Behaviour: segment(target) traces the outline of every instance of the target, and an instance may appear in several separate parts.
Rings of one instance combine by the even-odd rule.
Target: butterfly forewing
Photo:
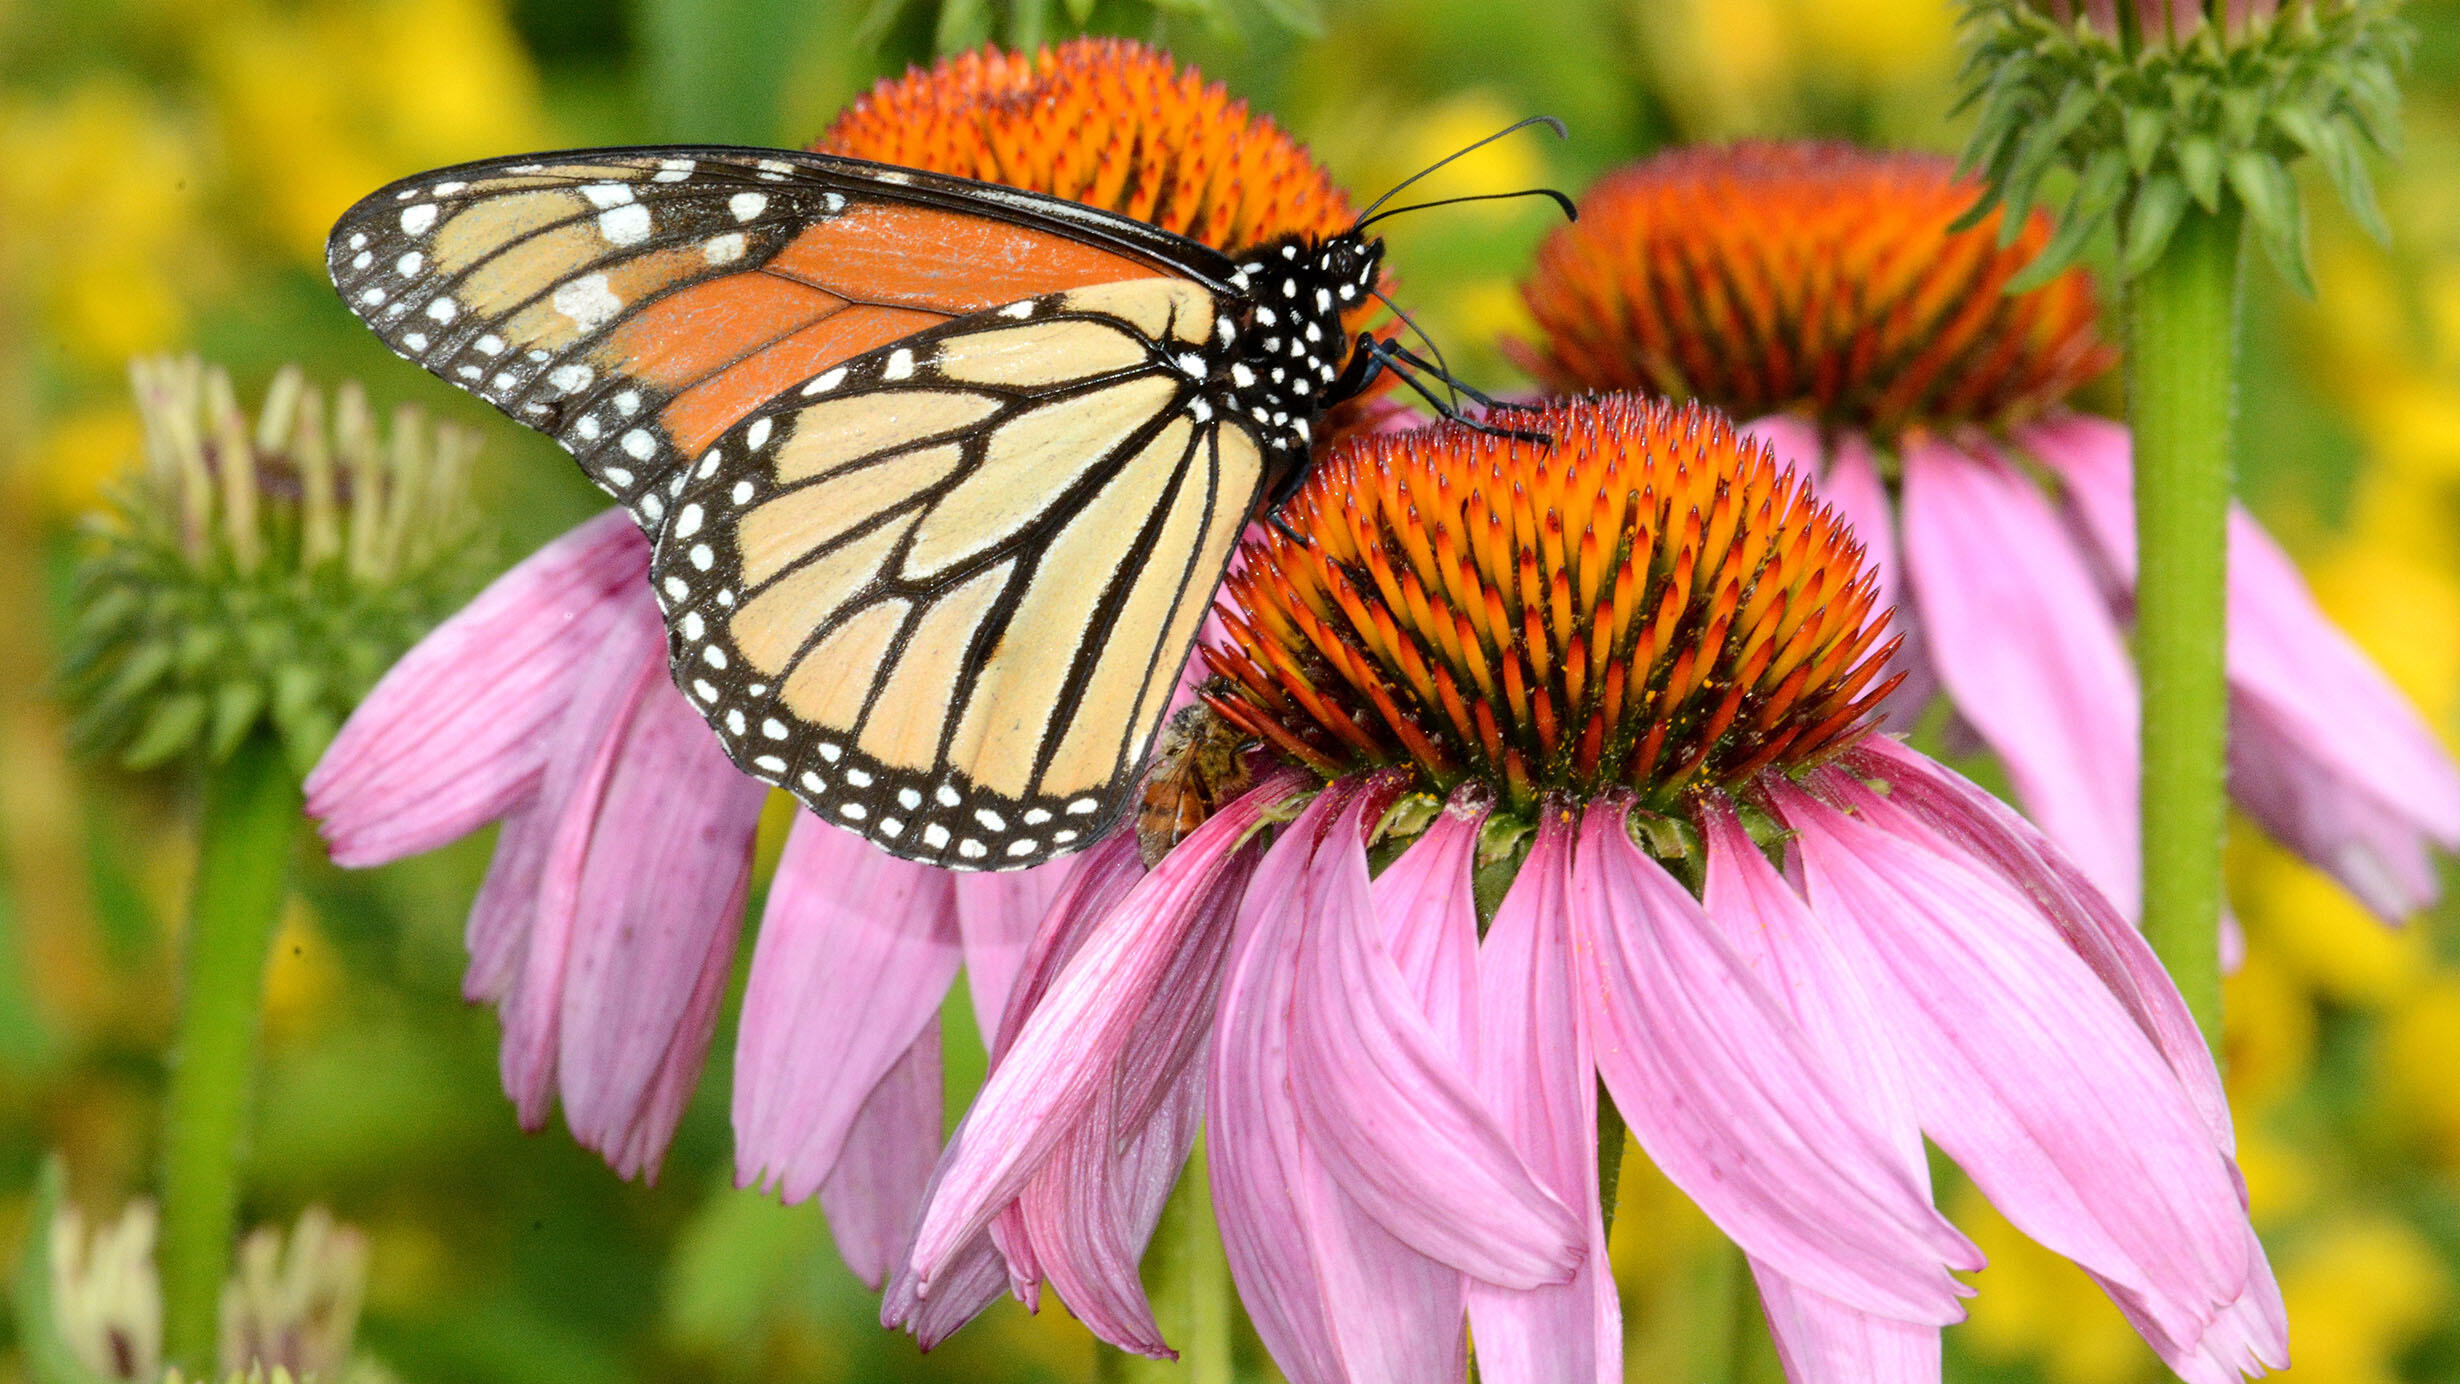
[[[660,457],[696,454],[760,403],[839,362],[959,316],[1032,295],[1162,273],[1208,273],[1207,252],[1139,225],[1048,199],[854,161],[754,150],[662,149],[547,155],[440,170],[377,192],[342,217],[328,244],[329,269],[346,302],[397,352],[564,444],[598,484],[651,528],[664,514]],[[966,209],[996,199],[1000,218]]]
[[[817,812],[914,858],[970,868],[1021,868],[1083,845],[1118,816],[1234,542],[1263,488],[1265,459],[1250,431],[1207,404],[1201,390],[1226,368],[1212,294],[1186,280],[1142,279],[1030,299],[948,323],[830,367],[752,412],[697,456],[671,464],[652,576],[672,630],[676,680],[744,769],[791,790]]]

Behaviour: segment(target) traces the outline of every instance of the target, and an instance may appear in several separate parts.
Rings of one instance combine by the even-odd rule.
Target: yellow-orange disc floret
[[[2026,293],[2003,291],[2052,234],[2049,217],[2036,212],[2004,248],[1997,209],[1968,230],[1952,230],[1982,190],[1938,156],[1867,151],[1842,143],[1750,143],[1673,151],[1606,178],[1583,199],[1580,220],[1551,234],[1523,291],[1543,336],[1522,362],[1555,390],[1639,389],[1709,403],[1745,419],[1786,410],[1889,438],[1908,427],[2011,423],[2041,412],[2111,365],[2114,353],[2096,332],[2097,304],[2090,276],[2073,269]]]
[[[1885,619],[1860,544],[1798,477],[1713,411],[1617,395],[1568,401],[1511,421],[1552,438],[1552,445],[1479,433],[1461,425],[1350,439],[1326,453],[1281,516],[1303,542],[1275,532],[1250,541],[1216,608],[1226,630],[1203,654],[1232,687],[1209,698],[1219,713],[1327,778],[1369,766],[1412,765],[1430,789],[1484,777],[1515,805],[1556,790],[1587,796],[1623,784],[1661,808],[1706,785],[1738,786],[1765,769],[1812,763],[1849,745],[1887,689]]]
[[[1349,199],[1298,141],[1193,70],[1146,46],[1125,40],[1084,37],[1027,55],[985,47],[881,83],[848,107],[813,146],[817,150],[1001,183],[1100,207],[1160,226],[1232,255],[1288,234],[1331,235],[1355,218]]]

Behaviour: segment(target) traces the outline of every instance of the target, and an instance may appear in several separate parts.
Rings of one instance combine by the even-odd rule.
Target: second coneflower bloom
[[[502,1012],[504,1083],[529,1128],[541,1127],[558,1099],[573,1133],[627,1175],[654,1173],[701,1072],[737,947],[765,787],[737,771],[668,677],[668,640],[647,582],[651,547],[626,515],[610,510],[538,551],[416,647],[361,706],[308,782],[309,803],[339,864],[366,867],[432,849],[492,822],[502,823],[493,863],[469,916],[466,994]],[[859,1275],[881,1284],[941,1145],[940,1005],[961,965],[989,1041],[1046,905],[1074,877],[1093,889],[1142,866],[1105,857],[1010,874],[956,875],[887,856],[857,837],[798,812],[767,898],[743,1003],[732,1092],[738,1179],[824,1202],[838,1248]],[[1135,43],[1085,39],[1027,57],[986,50],[883,84],[850,108],[814,146],[828,152],[994,181],[1104,207],[1235,253],[1283,235],[1337,231],[1354,216],[1348,199],[1294,139],[1187,68]]]
[[[2124,632],[2134,588],[2131,455],[2125,428],[2068,410],[2067,396],[2110,364],[2090,279],[2072,270],[2021,293],[2006,290],[2051,236],[2048,217],[1955,229],[1981,191],[1942,159],[1826,144],[1749,144],[1673,152],[1608,177],[1583,200],[1581,221],[1552,235],[1524,289],[1542,333],[1525,363],[1557,390],[1636,388],[1711,403],[1747,420],[1782,455],[1821,476],[1822,493],[1851,517],[1908,637],[1890,723],[1904,725],[1938,689],[2005,764],[2024,807],[2130,913],[2139,900],[2137,695]],[[2433,849],[2460,846],[2460,772],[2423,720],[2318,609],[2292,562],[2242,510],[2231,516],[2228,672],[2232,696],[2231,787],[2242,809],[2387,920],[2399,920],[2437,897]]]
[[[1295,1384],[1462,1378],[1465,1318],[1484,1380],[1619,1380],[1621,1339],[1598,1187],[1599,1080],[1643,1150],[1748,1254],[1795,1381],[1936,1381],[1939,1339],[1980,1256],[1932,1207],[1923,1138],[1955,1157],[2014,1222],[2087,1268],[2181,1373],[2214,1384],[2282,1359],[2280,1303],[2244,1210],[2218,1077],[2178,996],[2138,937],[2054,846],[1958,776],[1869,730],[1892,681],[1879,571],[1806,479],[1712,413],[1618,396],[1515,417],[1551,445],[1446,426],[1336,445],[1233,577],[1207,658],[1209,712],[1256,737],[1255,782],[1137,879],[1124,840],[1103,846],[1046,920],[1010,1002],[993,1071],[941,1162],[889,1309],[935,1337],[999,1292],[1050,1283],[1097,1334],[1132,1351],[1166,1350],[1139,1285],[1134,1253],[1203,1118],[1214,1204],[1239,1291],[1267,1348]]]

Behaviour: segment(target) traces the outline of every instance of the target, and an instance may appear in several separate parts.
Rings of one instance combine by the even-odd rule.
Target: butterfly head
[[[1219,406],[1252,423],[1273,449],[1302,458],[1313,444],[1313,423],[1323,411],[1341,400],[1355,373],[1348,369],[1354,348],[1343,319],[1369,299],[1381,270],[1383,241],[1345,232],[1325,240],[1294,236],[1258,247],[1239,263],[1228,281],[1244,300],[1235,325],[1224,319],[1230,367],[1221,381]]]

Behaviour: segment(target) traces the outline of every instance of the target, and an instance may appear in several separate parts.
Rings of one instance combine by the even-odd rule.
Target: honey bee
[[[1161,730],[1138,804],[1136,826],[1141,855],[1148,869],[1157,866],[1170,849],[1201,826],[1225,802],[1250,786],[1251,780],[1243,751],[1251,743],[1246,734],[1199,701],[1175,714]]]

